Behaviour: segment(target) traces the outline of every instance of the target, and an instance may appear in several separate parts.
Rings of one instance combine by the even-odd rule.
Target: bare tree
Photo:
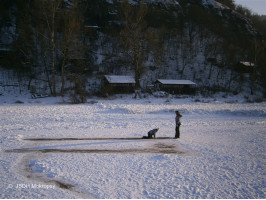
[[[61,36],[58,40],[58,48],[60,52],[61,60],[61,95],[64,95],[65,83],[66,70],[66,66],[69,64],[71,59],[84,59],[85,49],[84,41],[82,37],[84,32],[84,20],[83,15],[84,11],[80,6],[78,0],[73,0],[71,6],[63,9],[62,12],[62,20],[63,24],[61,32]]]
[[[60,14],[60,10],[62,6],[63,0],[35,0],[35,9],[34,13],[36,18],[36,29],[35,29],[38,35],[40,48],[41,55],[43,60],[49,86],[50,87],[50,91],[53,96],[57,96],[56,87],[56,35],[58,27],[59,18]]]
[[[180,44],[181,56],[182,68],[180,74],[181,72],[181,77],[183,77],[184,73],[185,70],[188,65],[191,64],[192,57],[191,48],[192,48],[190,43],[189,41],[184,39]]]
[[[84,37],[84,26],[83,17],[84,11],[79,4],[78,0],[67,1],[67,3],[62,0],[35,0],[31,8],[32,19],[30,25],[33,33],[31,37],[36,46],[35,51],[31,53],[37,56],[41,62],[37,64],[44,66],[43,67],[50,91],[51,95],[56,96],[59,91],[57,91],[61,84],[60,94],[63,95],[65,86],[66,74],[66,67],[69,63],[71,59],[81,58],[84,54],[84,41],[82,37]],[[61,74],[59,71],[61,68]]]
[[[145,17],[148,11],[148,7],[142,2],[138,5],[132,5],[127,0],[122,2],[120,12],[120,16],[122,19],[123,24],[124,22],[124,27],[121,33],[123,46],[127,57],[134,69],[135,75],[135,79],[136,83],[135,88],[137,91],[140,87],[140,79],[142,75],[145,71],[144,61],[146,60],[147,56],[146,52],[148,43],[149,35],[149,30],[145,21]]]

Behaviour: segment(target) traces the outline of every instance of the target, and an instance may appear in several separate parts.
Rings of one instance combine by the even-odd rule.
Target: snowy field
[[[265,198],[265,161],[266,103],[232,103],[226,103],[226,99],[207,100],[208,103],[196,102],[192,98],[181,99],[149,98],[136,100],[129,96],[111,100],[96,99],[80,106],[62,103],[60,98],[30,99],[0,97],[0,142],[1,146],[0,169],[0,198],[170,198]],[[181,138],[177,140],[173,139],[175,132],[175,110],[179,110],[183,114],[181,130]],[[157,137],[171,137],[168,139],[139,139],[152,129],[159,127]],[[18,100],[23,101],[23,105],[14,102]]]

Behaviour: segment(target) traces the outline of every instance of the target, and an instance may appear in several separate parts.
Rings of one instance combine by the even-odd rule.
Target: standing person
[[[180,136],[180,130],[179,129],[181,125],[181,118],[182,116],[179,111],[176,111],[176,119],[175,117],[176,125],[176,130],[175,139],[179,138]]]

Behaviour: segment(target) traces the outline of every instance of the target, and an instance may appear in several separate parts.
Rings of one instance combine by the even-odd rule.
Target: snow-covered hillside
[[[265,198],[265,149],[266,107],[265,103],[232,103],[237,101],[233,97],[228,104],[221,98],[197,101],[190,98],[181,99],[149,98],[137,100],[128,96],[112,100],[90,99],[87,104],[79,105],[70,105],[62,102],[61,98],[49,98],[34,100],[21,97],[13,98],[1,97],[0,112],[0,141],[1,147],[0,156],[0,198]],[[173,139],[175,127],[175,110],[180,110],[182,115],[181,138],[177,140]],[[149,130],[159,127],[158,137],[171,137],[167,139],[153,139],[149,140],[141,139]],[[22,100],[25,104],[15,104],[15,100]]]
[[[263,33],[259,33],[252,21],[225,2],[210,0],[197,1],[193,0],[147,0],[143,1],[135,0],[129,0],[130,6],[122,8],[121,0],[100,0],[93,0],[80,2],[82,8],[86,7],[79,23],[85,30],[75,34],[77,38],[69,41],[82,40],[82,48],[64,41],[65,30],[70,30],[67,22],[61,24],[67,27],[56,26],[54,31],[58,32],[55,39],[56,52],[51,54],[49,44],[49,26],[45,23],[39,27],[45,19],[45,15],[37,15],[44,12],[30,12],[40,8],[26,2],[20,4],[16,2],[6,2],[2,9],[6,11],[5,16],[10,22],[0,24],[0,86],[5,86],[11,82],[19,83],[19,91],[30,88],[37,93],[48,93],[52,94],[64,92],[70,94],[77,80],[84,78],[84,87],[89,94],[103,93],[103,75],[127,75],[136,76],[136,83],[140,82],[140,87],[144,91],[158,79],[178,79],[191,80],[197,84],[198,90],[201,94],[208,92],[229,92],[247,94],[255,94],[259,96],[265,95],[264,77],[265,59],[263,48],[265,42]],[[136,25],[134,19],[123,18],[123,12],[128,13],[125,9],[136,9],[141,2],[145,2],[145,10],[142,17],[142,27],[138,25],[140,29],[137,38],[142,37],[141,41],[145,41],[139,48],[141,52],[135,56],[141,63],[133,63],[131,58],[135,58],[132,53],[134,48],[125,50],[125,45],[130,43],[129,39],[132,38],[133,30],[128,37],[122,34],[126,24]],[[234,66],[242,62],[254,62],[254,68],[247,73],[237,71]],[[65,1],[66,7],[64,11],[70,12],[71,8],[69,1]],[[7,68],[15,73],[5,76]],[[71,53],[65,54],[63,49],[71,49]],[[135,71],[137,65],[141,66],[139,70]],[[50,14],[51,10],[47,10],[46,16]],[[57,17],[61,21],[60,11]],[[50,65],[53,59],[55,64]],[[34,22],[40,18],[40,22]],[[21,26],[26,23],[29,26]],[[138,44],[136,40],[132,43]],[[53,54],[55,58],[50,58]],[[81,78],[81,74],[85,76]]]

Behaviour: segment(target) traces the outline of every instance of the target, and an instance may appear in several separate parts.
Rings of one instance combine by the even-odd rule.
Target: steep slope
[[[136,75],[137,72],[142,90],[159,78],[170,79],[188,79],[197,83],[199,91],[204,94],[223,91],[252,94],[265,94],[264,76],[265,66],[265,36],[256,30],[250,19],[239,13],[229,5],[225,5],[214,0],[130,0],[127,9],[120,0],[79,0],[84,14],[82,21],[84,22],[86,31],[81,34],[85,51],[79,49],[79,58],[73,54],[64,59],[61,46],[56,46],[57,52],[55,63],[57,67],[56,77],[58,84],[56,89],[60,90],[60,80],[66,80],[66,88],[70,88],[73,83],[73,73],[79,73],[82,69],[87,81],[85,81],[87,89],[90,93],[101,92],[102,74]],[[39,90],[45,90],[49,93],[49,80],[46,75],[52,71],[45,69],[44,64],[50,62],[52,58],[47,57],[47,53],[42,55],[41,52],[49,52],[49,48],[44,45],[42,39],[28,33],[27,27],[36,33],[40,32],[37,27],[35,13],[31,11],[34,6],[33,1],[16,1],[11,4],[5,2],[9,11],[5,16],[9,16],[11,24],[1,24],[1,43],[13,43],[15,55],[20,55],[14,59],[16,64],[5,62],[9,57],[4,56],[6,52],[1,51],[1,61],[0,66],[19,71],[20,79],[25,85],[32,84],[30,80],[34,80]],[[254,63],[254,69],[247,74],[235,70],[235,65],[241,61]],[[128,25],[134,27],[129,34],[140,34],[135,38],[141,38],[141,40],[130,41],[135,37],[124,35]],[[145,7],[141,22],[138,26],[133,15],[139,14],[140,7]],[[139,53],[133,56],[134,47],[125,46],[131,42],[137,44],[141,41]],[[56,40],[61,41],[65,31],[58,26]],[[12,36],[14,42],[4,39],[7,32]],[[123,16],[123,13],[130,13],[130,9],[134,11],[131,18]],[[140,71],[136,71],[136,59],[141,67]],[[29,27],[21,26],[27,18]],[[41,32],[49,29],[43,24]],[[69,1],[64,2],[71,8]],[[34,46],[38,46],[39,50],[37,52]],[[131,58],[135,56],[135,63]],[[64,68],[60,67],[65,62]],[[138,29],[139,33],[133,31]]]

